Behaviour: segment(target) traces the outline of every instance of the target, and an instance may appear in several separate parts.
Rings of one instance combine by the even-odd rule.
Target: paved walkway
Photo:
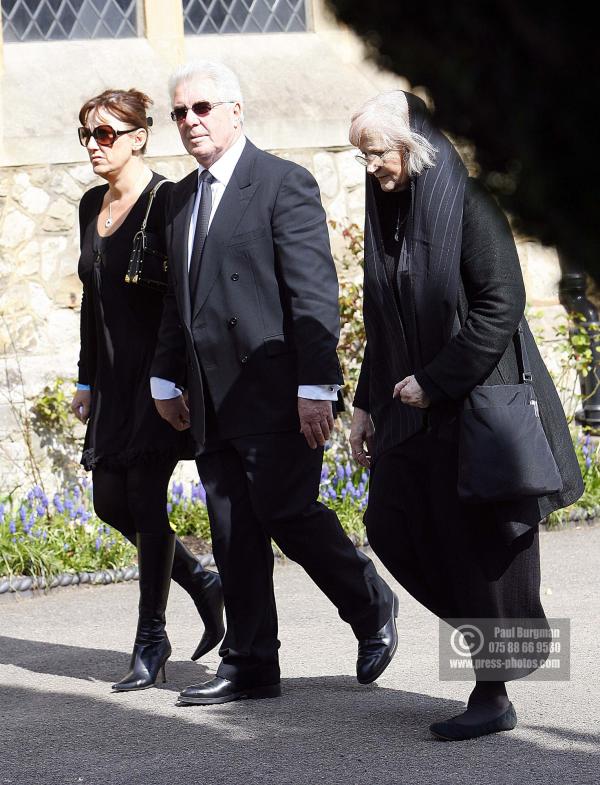
[[[598,645],[598,556],[600,552],[600,528],[542,534],[544,604],[549,616],[572,618],[572,673],[570,682],[516,682],[510,691],[521,720],[516,731],[454,745],[431,739],[427,724],[460,711],[470,685],[437,681],[437,620],[400,590],[400,645],[395,659],[377,685],[362,687],[354,680],[355,642],[351,633],[299,567],[290,563],[276,568],[276,587],[280,614],[284,695],[281,699],[239,702],[218,707],[175,707],[178,689],[211,675],[218,661],[212,652],[201,665],[188,660],[199,634],[192,604],[177,586],[172,591],[169,609],[169,630],[174,650],[165,686],[138,693],[114,695],[109,684],[126,670],[134,626],[137,584],[55,590],[42,598],[0,601],[0,785],[258,785],[330,785],[462,783],[591,784],[598,781],[599,724]]]

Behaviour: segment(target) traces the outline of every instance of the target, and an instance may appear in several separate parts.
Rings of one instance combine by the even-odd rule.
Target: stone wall
[[[88,164],[73,163],[39,166],[5,167],[0,172],[0,497],[10,484],[22,482],[26,451],[18,424],[15,420],[15,410],[24,411],[24,401],[38,395],[44,385],[60,376],[71,378],[75,377],[79,339],[79,311],[81,287],[77,274],[78,244],[77,205],[84,191],[98,182]],[[364,216],[364,169],[354,161],[354,149],[332,148],[328,149],[274,150],[278,154],[302,164],[315,173],[329,218],[340,223],[353,222],[362,227]],[[557,303],[558,266],[555,254],[526,239],[518,243],[530,304],[542,308],[547,322],[562,311]],[[179,180],[196,165],[188,156],[147,159],[152,168],[173,180]],[[344,247],[340,232],[330,231],[334,255],[341,255]]]

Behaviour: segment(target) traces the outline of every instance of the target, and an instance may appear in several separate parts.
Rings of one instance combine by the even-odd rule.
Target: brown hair
[[[134,89],[125,90],[109,89],[85,102],[79,112],[79,122],[84,126],[90,112],[104,109],[117,118],[137,129],[142,128],[148,132],[148,128],[152,125],[152,119],[147,116],[146,112],[153,102],[146,94]],[[140,152],[145,153],[146,143]]]

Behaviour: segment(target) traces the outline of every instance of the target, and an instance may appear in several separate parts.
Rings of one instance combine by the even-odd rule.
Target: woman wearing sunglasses
[[[134,236],[143,222],[152,189],[163,179],[148,168],[143,159],[151,119],[145,113],[152,100],[137,90],[109,90],[87,101],[80,110],[79,140],[88,153],[94,173],[107,182],[84,193],[79,210],[81,246],[79,273],[83,286],[78,387],[70,407],[87,428],[82,463],[92,473],[94,506],[99,517],[137,545],[140,595],[138,626],[129,671],[112,689],[118,692],[153,686],[172,650],[165,629],[165,611],[171,577],[190,594],[204,623],[204,634],[191,659],[197,659],[216,646],[224,634],[222,590],[218,574],[203,569],[200,563],[171,530],[167,513],[167,488],[177,460],[195,455],[188,431],[176,431],[157,414],[150,392],[149,372],[162,312],[162,292],[125,282]],[[148,217],[147,232],[164,247],[162,218],[170,183],[158,189]]]

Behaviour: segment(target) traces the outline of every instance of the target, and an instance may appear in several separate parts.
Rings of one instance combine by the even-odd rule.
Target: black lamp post
[[[582,409],[575,414],[576,422],[600,434],[600,322],[598,310],[588,298],[586,293],[587,285],[587,275],[582,266],[559,254],[561,277],[559,285],[559,300],[569,314],[575,314],[577,318],[570,331],[572,335],[584,329],[589,337],[592,355],[588,373],[584,375],[580,372],[579,377],[582,395]]]

